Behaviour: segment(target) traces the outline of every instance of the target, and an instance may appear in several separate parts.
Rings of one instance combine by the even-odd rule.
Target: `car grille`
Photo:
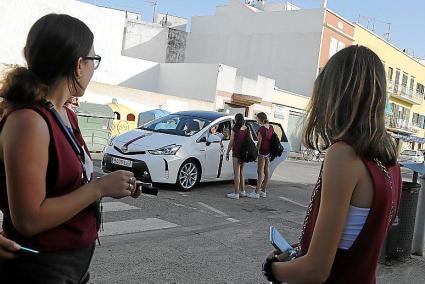
[[[111,158],[114,157],[120,158],[122,157],[105,154],[102,161],[102,168],[104,172],[113,172],[119,170],[124,170],[133,172],[136,178],[141,181],[147,183],[152,183],[152,182],[149,170],[145,162],[137,160],[130,159],[126,159],[132,161],[132,168],[129,168],[124,166],[116,165],[111,163]]]
[[[115,146],[114,145],[114,149],[118,151],[120,153],[126,155],[142,155],[146,154],[146,151],[130,151],[126,152],[122,151],[119,147]]]

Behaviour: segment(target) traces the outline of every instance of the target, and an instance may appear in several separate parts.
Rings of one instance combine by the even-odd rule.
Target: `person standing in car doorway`
[[[268,184],[269,180],[270,155],[271,151],[270,143],[273,133],[273,127],[269,123],[267,116],[264,112],[257,113],[257,121],[260,125],[258,133],[258,140],[257,147],[259,155],[258,156],[258,163],[257,161],[258,168],[257,172],[258,174],[257,185],[255,191],[248,193],[246,197],[257,199],[261,197],[266,198],[266,188]]]
[[[235,189],[234,193],[229,193],[225,196],[232,199],[239,199],[239,197],[246,197],[245,184],[245,180],[243,171],[245,163],[240,159],[240,153],[242,145],[247,138],[248,140],[249,131],[245,124],[244,116],[241,114],[237,114],[235,117],[235,124],[232,130],[231,135],[229,146],[227,150],[226,159],[228,162],[230,155],[230,151],[232,151],[233,164],[234,174],[234,183]]]
[[[221,174],[223,161],[224,151],[224,147],[223,142],[222,142],[224,138],[224,134],[221,133],[217,131],[219,126],[215,125],[214,126],[210,128],[209,134],[207,140],[208,143],[220,143],[220,158],[217,173],[217,178],[220,178]]]

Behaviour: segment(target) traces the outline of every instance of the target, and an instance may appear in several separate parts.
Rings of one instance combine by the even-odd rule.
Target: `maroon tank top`
[[[341,283],[348,284],[352,283],[371,284],[376,283],[376,272],[380,251],[387,233],[397,212],[399,204],[402,185],[402,181],[400,167],[398,164],[392,167],[386,168],[392,182],[391,187],[389,180],[385,175],[384,171],[379,167],[377,162],[367,159],[362,159],[370,174],[373,180],[374,188],[374,196],[370,211],[363,228],[357,238],[348,250],[338,249],[335,257],[330,276],[325,283]],[[308,251],[317,218],[320,205],[322,183],[321,172],[319,178],[313,192],[305,220],[299,248],[301,255],[305,255]]]
[[[22,245],[32,247],[44,251],[51,251],[81,248],[91,245],[95,240],[97,236],[95,215],[93,211],[86,208],[66,222],[59,226],[31,237],[26,237],[20,234],[14,227],[11,220],[7,195],[5,167],[3,161],[0,161],[0,208],[4,215],[3,222],[3,234],[7,237]],[[64,134],[52,115],[46,108],[41,106],[33,108],[38,114],[42,116],[48,125],[50,137],[49,152],[49,156],[46,179],[46,198],[58,197],[69,193],[81,187],[84,183],[82,176],[82,170],[80,162]],[[69,119],[76,139],[82,148],[87,149],[78,126],[76,115],[72,111],[67,109]],[[1,131],[7,118],[5,116],[0,123],[0,131]]]
[[[270,143],[273,133],[273,129],[271,125],[267,129],[265,126],[261,126],[259,129],[259,134],[257,135],[262,137],[262,139],[261,146],[259,152],[262,155],[269,155],[270,153]]]
[[[232,152],[232,156],[235,157],[239,158],[242,145],[246,138],[248,133],[248,129],[240,129],[235,135],[235,136]]]

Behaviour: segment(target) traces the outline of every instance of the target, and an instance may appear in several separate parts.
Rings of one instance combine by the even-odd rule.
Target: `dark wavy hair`
[[[263,124],[265,124],[269,123],[269,121],[266,113],[262,112],[261,112],[257,114],[257,117],[259,121]]]
[[[394,165],[396,161],[396,144],[385,128],[385,108],[387,96],[386,91],[386,81],[385,70],[381,60],[374,52],[363,46],[354,45],[341,50],[332,57],[319,75],[315,82],[312,97],[309,104],[303,137],[303,144],[309,149],[323,150],[328,148],[337,141],[343,141],[351,145],[358,156],[372,159],[376,158],[388,165]]]
[[[245,121],[244,116],[241,114],[239,113],[235,115],[235,124],[233,128],[233,131],[237,133],[237,131],[238,133],[243,125],[244,125]]]
[[[65,14],[49,14],[39,19],[31,28],[28,35],[24,49],[24,55],[27,63],[27,67],[16,67],[9,71],[4,80],[0,91],[0,95],[3,99],[0,105],[0,116],[3,116],[9,112],[16,109],[33,106],[44,101],[50,87],[60,79],[66,78],[71,92],[81,87],[77,80],[75,71],[78,60],[81,57],[87,56],[92,48],[94,37],[88,26],[78,19]]]

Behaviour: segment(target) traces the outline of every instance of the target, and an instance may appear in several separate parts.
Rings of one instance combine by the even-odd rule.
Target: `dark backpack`
[[[270,142],[270,146],[271,154],[270,152],[271,157],[270,158],[272,162],[276,157],[278,157],[282,156],[284,149],[279,138],[275,132],[274,131]]]
[[[257,157],[258,157],[258,153],[256,145],[252,138],[251,132],[248,126],[247,131],[248,131],[247,136],[245,140],[241,145],[240,153],[240,157],[239,157],[243,162],[247,163],[256,161]]]

